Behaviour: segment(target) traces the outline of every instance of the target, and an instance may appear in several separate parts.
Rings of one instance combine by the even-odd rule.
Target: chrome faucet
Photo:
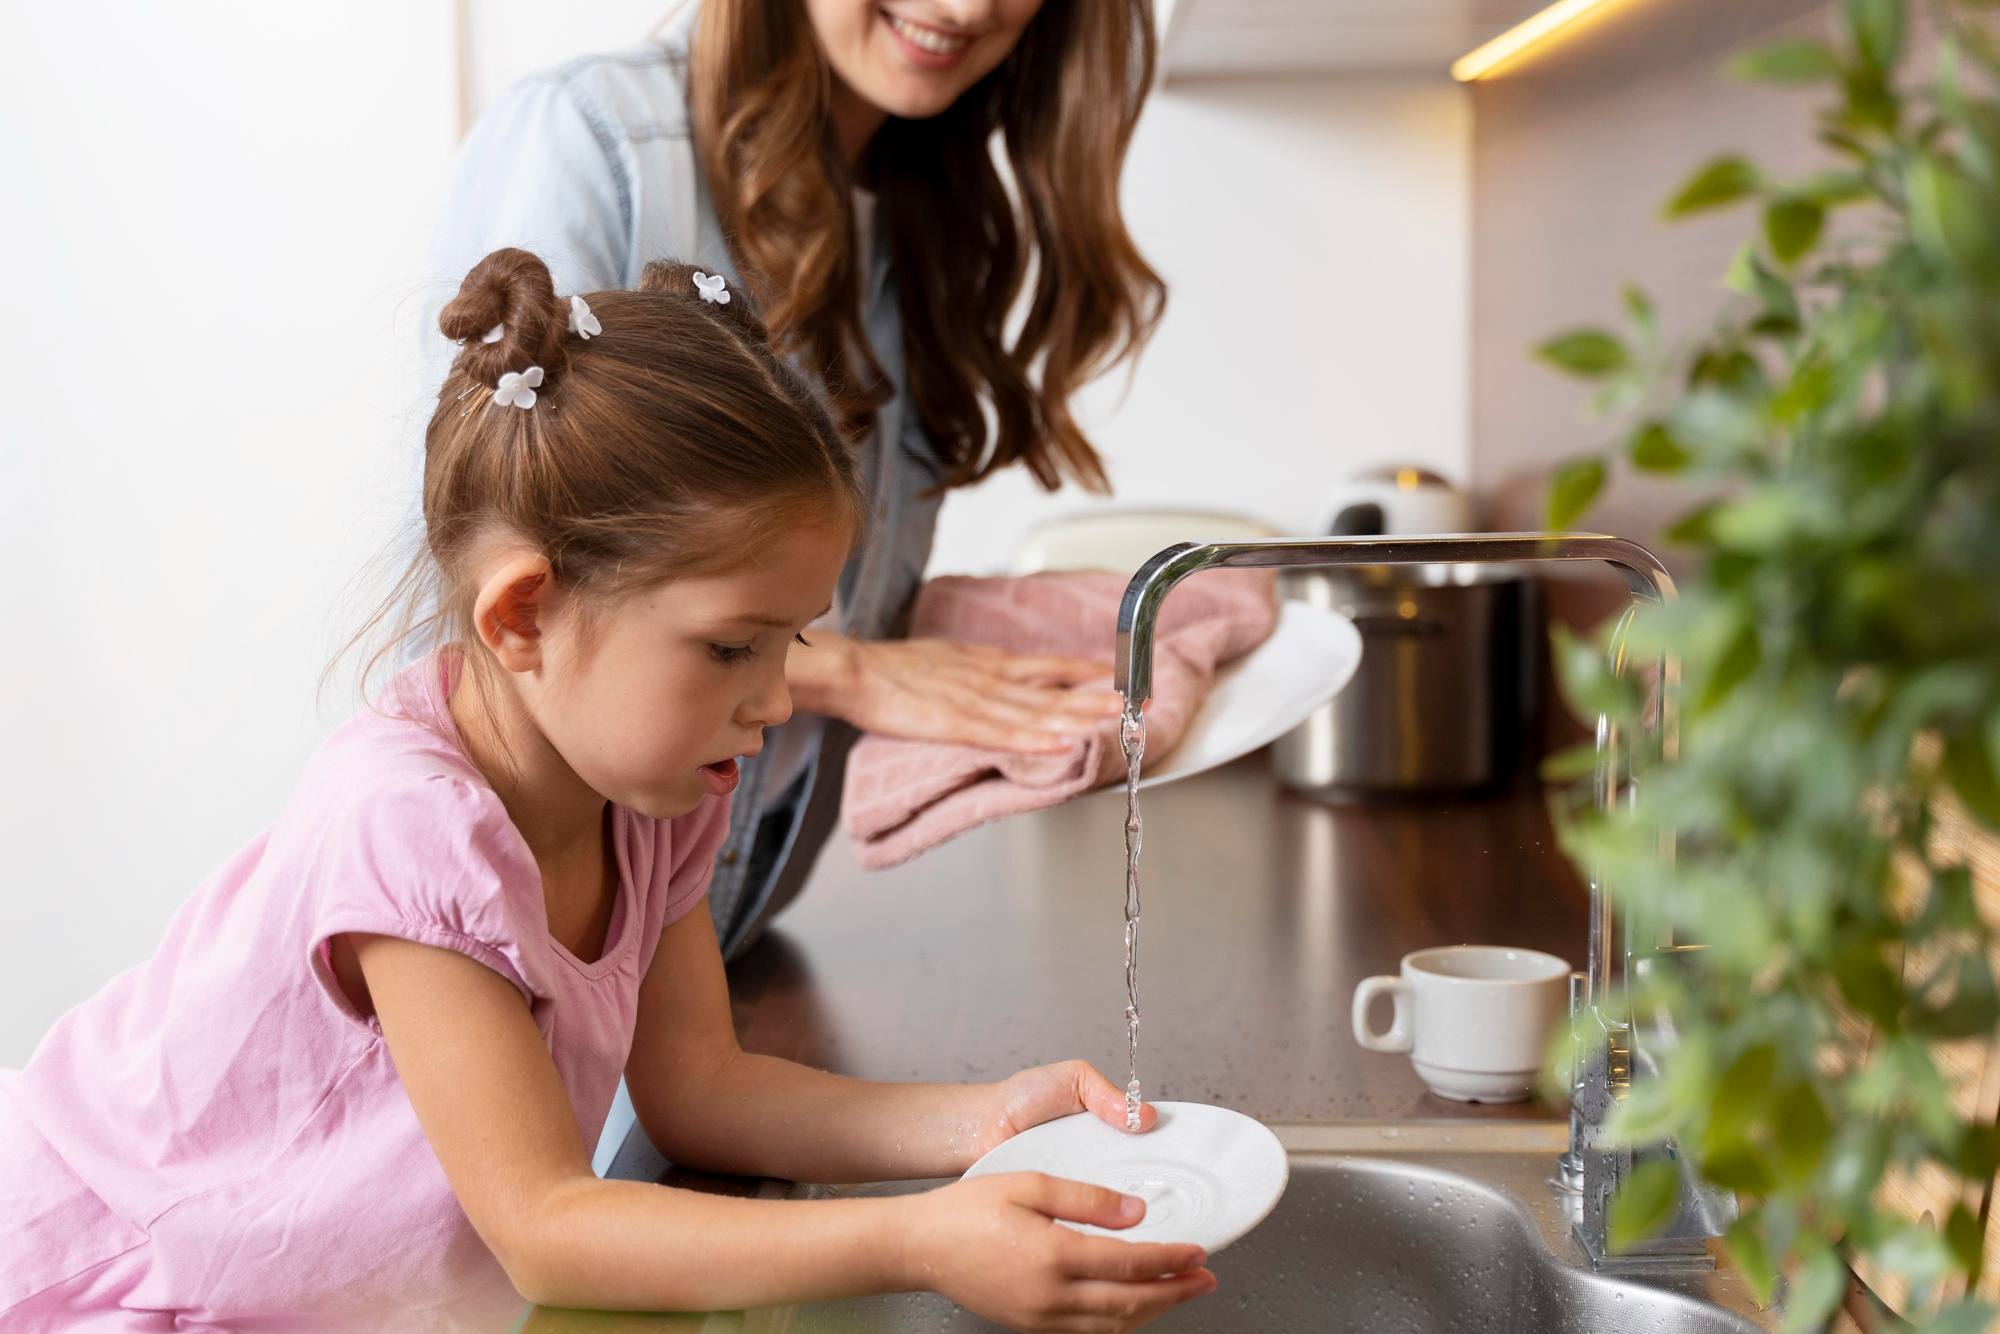
[[[1620,937],[1600,874],[1591,874],[1586,970],[1571,977],[1572,1023],[1578,1037],[1570,1089],[1570,1146],[1558,1160],[1553,1184],[1568,1197],[1573,1231],[1596,1269],[1630,1271],[1709,1265],[1705,1238],[1720,1234],[1734,1218],[1734,1199],[1703,1186],[1683,1165],[1680,1209],[1664,1234],[1614,1256],[1608,1248],[1606,1211],[1611,1195],[1633,1169],[1634,1152],[1606,1144],[1605,1123],[1611,1111],[1628,1094],[1635,1067],[1644,1073],[1661,1038],[1658,1032],[1635,1036],[1624,991],[1628,973],[1654,965],[1662,950],[1651,942],[1637,959],[1630,927]],[[1658,558],[1639,544],[1603,534],[1504,534],[1290,539],[1175,545],[1156,554],[1133,576],[1122,599],[1117,628],[1115,684],[1130,706],[1150,698],[1154,635],[1160,609],[1169,591],[1184,577],[1213,568],[1330,567],[1412,564],[1602,562],[1618,568],[1635,598],[1658,603],[1675,599],[1673,580]],[[1599,716],[1593,801],[1607,811],[1632,798],[1632,741],[1613,719]],[[1666,689],[1670,664],[1661,661],[1645,722],[1648,730],[1670,744]],[[1610,650],[1614,669],[1624,671],[1629,610],[1614,631]]]

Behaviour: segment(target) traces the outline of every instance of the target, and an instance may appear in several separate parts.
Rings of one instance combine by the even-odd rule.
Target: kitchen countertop
[[[1143,794],[1140,1074],[1147,1098],[1215,1101],[1268,1121],[1555,1116],[1545,1105],[1463,1105],[1431,1096],[1402,1057],[1365,1053],[1351,1039],[1348,1017],[1353,987],[1369,973],[1393,973],[1407,951],[1463,941],[1548,950],[1580,966],[1588,919],[1587,891],[1558,850],[1539,794],[1332,807],[1286,791],[1258,756]],[[1124,1083],[1122,791],[1102,791],[1054,809],[987,825],[893,870],[863,873],[838,834],[799,901],[730,973],[738,1032],[747,1048],[874,1080],[992,1080],[1026,1066],[1080,1055]]]

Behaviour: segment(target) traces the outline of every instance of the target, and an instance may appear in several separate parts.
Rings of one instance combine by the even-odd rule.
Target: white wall
[[[277,813],[309,751],[348,708],[346,693],[315,697],[320,669],[357,620],[356,573],[387,544],[402,515],[411,465],[415,296],[457,124],[450,0],[369,0],[312,10],[228,0],[76,0],[15,8],[0,57],[0,252],[0,549],[14,630],[0,673],[0,1066],[19,1066],[54,1017],[152,950],[167,918],[199,881]],[[1406,459],[1465,474],[1465,132],[1463,100],[1449,86],[1405,81],[1286,80],[1166,90],[1154,101],[1134,152],[1127,199],[1139,240],[1175,289],[1169,316],[1122,409],[1113,386],[1090,401],[1123,501],[1192,501],[1250,509],[1299,528],[1332,480],[1372,460]],[[639,39],[651,26],[656,0],[593,0],[558,32],[528,0],[480,0],[475,94],[544,58]],[[1013,476],[949,502],[939,567],[993,568],[1045,502]]]
[[[478,111],[525,74],[587,52],[620,50],[643,40],[690,0],[589,0],[552,5],[548,0],[469,0],[468,8],[466,89],[471,110]]]
[[[1135,137],[1124,185],[1125,209],[1138,245],[1170,285],[1169,312],[1130,382],[1116,375],[1088,391],[1086,422],[1110,465],[1115,506],[1160,503],[1240,510],[1296,532],[1311,531],[1324,496],[1346,475],[1379,462],[1415,463],[1463,483],[1469,471],[1469,102],[1462,88],[1440,78],[1329,76],[1170,84],[1154,94]],[[1070,490],[1049,497],[1017,470],[947,499],[931,571],[984,573],[1005,568],[1022,532],[1044,518],[1107,504]]]
[[[166,918],[199,880],[273,817],[325,725],[314,695],[319,671],[351,622],[336,603],[359,567],[383,545],[401,503],[413,294],[454,133],[448,4],[374,0],[317,8],[194,0],[168,5],[79,1],[11,7],[0,64],[0,286],[0,561],[7,573],[11,646],[0,662],[0,1065],[20,1065],[51,1019],[154,948]]]

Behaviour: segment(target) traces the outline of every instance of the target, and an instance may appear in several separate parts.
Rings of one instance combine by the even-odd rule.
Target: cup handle
[[[1409,1053],[1413,1047],[1412,1020],[1412,989],[1409,983],[1397,976],[1378,975],[1365,978],[1355,989],[1352,1010],[1352,1028],[1355,1041],[1369,1051],[1387,1053]],[[1386,1033],[1376,1034],[1370,1030],[1368,1011],[1374,999],[1384,993],[1390,994],[1393,1005],[1392,1023]]]

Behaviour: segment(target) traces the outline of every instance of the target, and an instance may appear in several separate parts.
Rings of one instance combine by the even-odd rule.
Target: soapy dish
[[[1258,1121],[1226,1108],[1196,1103],[1159,1102],[1156,1128],[1144,1134],[1127,1134],[1086,1113],[1067,1116],[1030,1129],[988,1152],[964,1174],[968,1177],[997,1173],[1032,1171],[1108,1187],[1143,1198],[1148,1203],[1145,1218],[1131,1228],[1118,1230],[1068,1223],[1080,1231],[1138,1242],[1195,1243],[1214,1254],[1246,1234],[1266,1217],[1282,1197],[1289,1177],[1289,1162],[1277,1137]]]
[[[1261,646],[1218,672],[1214,685],[1179,743],[1141,777],[1141,790],[1185,778],[1229,762],[1262,747],[1295,728],[1336,695],[1353,678],[1362,657],[1362,641],[1351,621],[1338,613],[1295,600],[1282,601],[1277,627]]]

